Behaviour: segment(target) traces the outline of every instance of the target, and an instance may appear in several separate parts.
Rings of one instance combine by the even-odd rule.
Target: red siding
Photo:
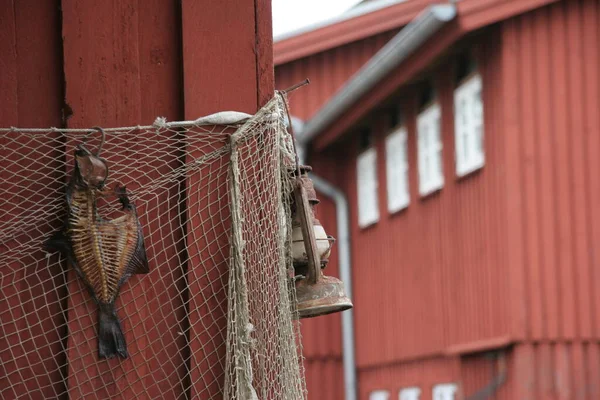
[[[374,134],[378,158],[380,220],[375,226],[360,230],[357,225],[355,156],[358,150],[352,141],[342,144],[334,157],[317,157],[322,171],[339,164],[343,170],[334,179],[334,183],[344,188],[351,202],[354,290],[358,366],[365,367],[441,352],[446,346],[509,334],[506,302],[501,300],[507,286],[504,251],[507,234],[502,210],[506,207],[500,195],[506,187],[503,172],[503,137],[496,123],[500,118],[497,92],[499,52],[492,35],[480,60],[485,83],[486,144],[487,167],[469,177],[457,180],[454,173],[453,144],[452,88],[446,76],[438,74],[437,85],[443,110],[444,167],[446,184],[441,192],[422,199],[418,196],[416,159],[415,112],[416,91],[412,89],[404,91],[402,102],[409,132],[409,164],[411,203],[407,210],[391,215],[387,213],[385,178],[384,138],[387,132],[386,123],[381,117],[375,117]]]
[[[353,137],[347,134],[323,152],[312,154],[312,165],[346,192],[350,202],[357,359],[361,399],[374,389],[394,389],[420,382],[428,400],[432,384],[451,379],[460,382],[466,395],[471,394],[489,381],[491,367],[479,356],[455,362],[441,355],[448,346],[504,336],[520,342],[508,356],[509,379],[496,395],[496,399],[598,399],[600,319],[600,274],[598,270],[600,229],[600,182],[594,172],[600,170],[600,78],[600,4],[593,0],[561,1],[502,22],[463,42],[479,49],[479,67],[484,79],[485,135],[486,167],[460,180],[454,174],[454,142],[450,59],[444,59],[428,72],[434,77],[442,108],[445,186],[439,193],[421,199],[418,195],[415,125],[416,84],[400,88],[398,99],[407,117],[411,203],[407,209],[391,216],[387,213],[384,146],[385,118],[377,109],[363,120],[373,127],[378,160],[380,222],[367,229],[357,228],[356,165],[357,146]],[[306,76],[314,80],[309,90],[292,98],[292,109],[297,116],[309,117],[339,86],[351,74],[345,71],[352,60],[361,60],[358,43],[347,47],[278,67],[278,86],[283,87]],[[310,369],[313,345],[332,333],[324,322],[315,323],[305,341]],[[329,68],[313,75],[337,77],[326,80],[306,74],[318,68]],[[414,371],[414,379],[403,380],[404,369]],[[331,358],[337,356],[336,347],[328,344]]]
[[[594,244],[600,224],[596,206],[600,200],[599,185],[593,171],[597,170],[600,124],[597,111],[600,107],[600,90],[598,77],[599,5],[593,1],[570,1],[560,3],[505,22],[502,29],[505,113],[505,123],[507,179],[511,183],[507,197],[510,222],[509,256],[512,264],[518,266],[512,275],[523,294],[523,300],[513,306],[524,309],[517,326],[525,336],[534,339],[572,339],[597,338],[600,333],[600,317],[597,311],[598,298],[595,290],[600,278],[595,267],[600,255]]]

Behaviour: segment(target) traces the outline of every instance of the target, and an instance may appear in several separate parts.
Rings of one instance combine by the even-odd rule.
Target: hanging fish
[[[94,128],[102,133],[102,141],[96,154],[92,154],[85,146],[85,141],[75,151],[75,161],[74,172],[68,185],[66,194],[68,213],[63,229],[51,237],[46,244],[47,248],[61,252],[84,282],[99,308],[98,321],[98,353],[100,358],[111,358],[117,355],[124,358],[128,357],[126,341],[115,308],[115,301],[121,287],[132,274],[145,273],[149,271],[142,230],[135,207],[129,200],[125,187],[117,187],[112,191],[103,189],[108,176],[108,167],[106,161],[99,156],[104,139],[104,131],[100,128]],[[98,214],[97,199],[111,196],[117,198],[122,206],[122,215],[114,219],[105,219]]]

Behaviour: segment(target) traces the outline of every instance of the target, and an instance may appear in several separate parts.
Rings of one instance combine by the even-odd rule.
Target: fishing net
[[[295,321],[293,285],[289,286],[290,210],[288,203],[292,186],[287,169],[294,159],[292,141],[285,128],[284,96],[278,95],[253,116],[224,112],[191,122],[167,122],[159,118],[150,126],[107,129],[101,153],[109,168],[106,186],[124,185],[140,219],[150,273],[132,275],[117,296],[116,308],[128,346],[129,358],[100,359],[97,345],[97,307],[84,284],[60,253],[45,250],[44,243],[62,226],[67,214],[65,191],[73,173],[74,149],[83,142],[88,149],[99,148],[101,138],[95,130],[41,129],[3,129],[0,133],[0,399],[98,398],[216,399],[304,399],[305,393],[298,327]],[[121,211],[121,203],[109,198],[98,200],[98,212],[107,218]]]

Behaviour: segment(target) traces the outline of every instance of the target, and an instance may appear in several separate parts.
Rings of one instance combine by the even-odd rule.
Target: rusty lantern
[[[307,173],[312,169],[308,166],[300,166],[295,173],[296,177],[292,213],[292,255],[295,275],[296,303],[299,318],[308,318],[343,311],[353,307],[350,299],[346,296],[343,282],[336,278],[327,276],[322,273],[322,269],[327,266],[328,258],[335,240],[332,236],[327,235],[324,229],[314,215],[314,206],[319,203],[313,184]]]

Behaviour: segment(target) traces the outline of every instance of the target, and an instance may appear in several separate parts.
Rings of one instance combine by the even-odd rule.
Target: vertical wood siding
[[[483,79],[486,166],[481,170],[459,180],[455,174],[451,65],[447,59],[430,71],[442,106],[444,187],[439,193],[419,198],[415,126],[417,85],[400,88],[398,98],[407,119],[411,203],[407,209],[389,216],[386,202],[384,140],[387,131],[384,114],[378,109],[367,119],[373,129],[378,158],[380,222],[369,228],[359,229],[357,223],[356,165],[357,139],[350,134],[310,160],[319,174],[326,175],[347,194],[350,202],[357,359],[361,399],[374,389],[391,389],[404,384],[397,369],[424,362],[437,363],[448,346],[504,336],[524,343],[516,346],[509,358],[509,380],[495,396],[499,399],[598,399],[600,318],[600,273],[597,267],[600,254],[600,181],[594,172],[600,170],[600,46],[600,4],[593,0],[563,1],[498,23],[470,42],[476,50]],[[309,76],[315,84],[292,98],[293,112],[304,119],[311,116],[368,57],[360,49],[373,39],[279,66],[276,75],[279,88]],[[488,382],[486,362],[476,357],[463,360],[459,370],[449,361],[439,370],[461,382],[466,395]],[[325,322],[312,322],[304,343],[309,358],[330,332]],[[327,344],[314,355],[336,357],[336,348]],[[412,381],[426,380],[431,371],[420,371]]]
[[[600,7],[597,2],[580,0],[559,3],[504,22],[502,26],[505,135],[507,168],[509,221],[509,256],[519,267],[511,277],[524,297],[514,308],[522,307],[518,329],[524,338],[562,340],[598,338],[600,334],[597,287],[599,283],[597,242],[600,219],[597,209],[600,202],[600,185],[597,178],[600,124],[598,114],[600,94],[598,61],[600,36]]]
[[[497,32],[491,32],[481,49],[480,68],[484,81],[486,167],[465,178],[457,179],[454,172],[453,87],[446,65],[433,74],[442,109],[444,171],[446,184],[440,192],[423,198],[418,195],[416,124],[416,103],[418,88],[406,88],[399,99],[404,113],[408,131],[410,204],[407,209],[390,215],[387,211],[384,146],[385,136],[389,130],[385,115],[377,112],[372,121],[375,147],[380,155],[378,162],[380,221],[372,227],[360,229],[357,224],[355,160],[358,153],[356,140],[350,138],[325,156],[315,155],[319,163],[328,163],[319,170],[341,168],[333,182],[345,189],[351,204],[354,294],[356,323],[357,363],[362,368],[438,353],[448,346],[510,334],[508,320],[507,270],[505,253],[507,234],[503,193],[506,186],[504,174],[504,137],[497,123],[501,118],[498,65],[500,60]]]
[[[0,9],[0,46],[3,56],[3,68],[0,77],[0,126],[49,127],[129,126],[153,121],[159,115],[171,120],[190,119],[225,109],[252,113],[273,94],[271,21],[270,0],[255,0],[216,2],[204,1],[153,0],[147,1],[13,0]],[[198,376],[207,372],[190,360],[190,353],[203,344],[194,339],[190,345],[179,332],[179,324],[185,317],[183,299],[178,294],[184,279],[178,266],[183,257],[180,228],[170,225],[150,227],[147,221],[160,219],[139,208],[141,224],[155,232],[151,247],[146,242],[149,255],[160,262],[152,267],[160,279],[127,286],[119,296],[117,308],[123,308],[124,327],[131,356],[128,360],[107,360],[97,363],[95,322],[96,309],[76,278],[41,268],[45,255],[41,249],[31,255],[30,276],[17,276],[10,270],[0,272],[0,314],[2,318],[0,344],[10,342],[14,357],[0,359],[0,388],[2,397],[8,399],[30,393],[33,398],[85,398],[92,395],[108,398],[210,398],[216,396],[215,385],[222,385],[223,375],[215,371],[214,382],[202,381]],[[159,210],[168,221],[175,221],[184,210],[178,208],[179,200],[187,194],[173,191],[159,201],[178,206]],[[130,177],[144,182],[181,161],[175,157],[152,167],[142,176]],[[49,147],[37,151],[57,158],[64,157],[64,148]],[[207,310],[215,320],[224,321],[223,308]],[[45,292],[49,298],[30,298],[33,292]],[[69,297],[66,289],[53,290],[70,280]],[[190,219],[187,229],[191,231],[198,220]],[[140,136],[135,139],[143,149],[145,138]],[[16,205],[1,203],[3,212]],[[48,179],[58,183],[61,178],[49,174]],[[190,368],[193,379],[184,379]],[[187,266],[191,272],[197,266],[192,263]],[[20,341],[24,347],[21,352],[16,344]],[[32,313],[34,309],[43,310],[42,314]],[[23,286],[14,288],[13,281]],[[48,164],[49,171],[57,166]],[[35,347],[37,354],[28,352]]]
[[[44,250],[40,249],[29,254],[22,264],[10,265],[0,272],[0,348],[13,350],[12,355],[3,350],[0,362],[0,396],[7,399],[14,398],[29,390],[33,398],[51,398],[66,395],[66,386],[63,380],[66,363],[66,356],[63,351],[66,322],[61,308],[65,305],[66,290],[64,284],[66,277],[58,271],[50,271],[44,268],[46,264]],[[0,120],[3,127],[24,125],[40,127],[60,126],[63,94],[61,65],[62,61],[60,38],[60,15],[57,1],[5,1],[0,9],[0,50],[2,54],[2,70],[0,74]],[[19,176],[40,180],[49,187],[47,191],[37,192],[27,204],[22,204],[22,190],[16,193],[12,201],[0,199],[0,208],[5,216],[19,215],[33,203],[47,200],[47,196],[56,190],[61,177],[55,170],[58,164],[54,159],[61,155],[51,139],[37,149],[46,155],[38,160],[46,169],[38,171],[21,170]],[[10,248],[26,238],[19,236],[0,245],[0,258]],[[0,177],[0,184],[23,188],[30,190],[27,186],[4,175]],[[31,155],[8,151],[5,156],[27,160]],[[28,353],[31,347],[39,349],[36,355]],[[41,225],[41,229],[53,229],[49,223]],[[26,235],[32,227],[24,226],[22,234]],[[10,142],[0,137],[3,146],[10,146]],[[43,311],[39,314],[33,313],[34,309]],[[27,363],[22,363],[27,353]],[[46,296],[35,296],[43,292]]]

